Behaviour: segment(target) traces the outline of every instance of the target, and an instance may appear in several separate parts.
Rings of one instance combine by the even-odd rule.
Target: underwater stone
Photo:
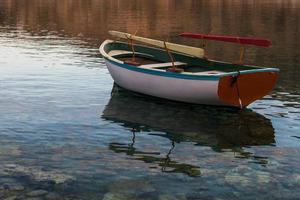
[[[18,146],[4,146],[4,149],[1,148],[0,151],[0,155],[16,156],[20,156],[22,153],[19,148]]]
[[[56,184],[60,184],[65,182],[75,180],[73,179],[76,179],[69,175],[63,174],[57,171],[43,171],[39,169],[31,167],[27,167],[18,165],[8,164],[10,165],[5,165],[4,171],[8,173],[10,175],[23,175],[28,176],[32,179],[38,181],[52,181],[56,183]]]
[[[275,160],[268,160],[267,167],[269,169],[278,169],[281,165],[281,163]]]
[[[3,200],[17,200],[17,196],[10,196],[12,197],[8,197]]]
[[[38,197],[31,197],[24,199],[25,200],[44,200],[42,198]],[[22,200],[23,200],[23,199],[22,198]]]
[[[26,194],[27,196],[32,197],[42,196],[48,193],[48,191],[44,190],[35,190],[33,191],[32,191]]]
[[[111,184],[108,188],[110,192],[114,192],[128,194],[133,194],[137,195],[150,192],[154,192],[155,190],[155,189],[151,183],[145,180],[140,180],[122,179],[124,180],[120,180]]]
[[[17,165],[13,164],[7,164],[6,163],[5,168],[12,169],[17,168]]]
[[[184,194],[178,195],[174,195],[176,196],[168,194],[162,194],[164,195],[159,195],[158,200],[187,200],[186,196]]]
[[[238,166],[227,173],[225,177],[225,180],[227,183],[236,187],[259,187],[264,186],[270,182],[271,182],[271,177],[270,173],[261,171],[258,171],[246,166]]]
[[[23,186],[23,185],[13,182],[7,182],[9,183],[4,183],[1,185],[0,186],[0,190],[4,190],[15,191],[21,191],[25,189]]]
[[[15,179],[9,178],[0,178],[0,184],[5,183],[14,183],[17,181]]]
[[[23,191],[25,188],[21,185],[9,185],[9,190],[14,191]]]
[[[295,180],[299,183],[300,183],[300,174],[298,174],[294,176]]]
[[[119,193],[118,193],[109,192],[105,194],[102,200],[131,200],[132,198],[123,194]]]
[[[57,194],[53,192],[48,193],[45,197],[45,199],[50,200],[57,200],[61,199],[60,195]]]

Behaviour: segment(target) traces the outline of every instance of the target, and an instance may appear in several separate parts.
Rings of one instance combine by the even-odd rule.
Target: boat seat
[[[112,57],[119,56],[130,56],[132,55],[132,51],[120,50],[113,50],[109,52],[108,55]],[[152,55],[148,54],[141,53],[137,52],[134,53],[137,55],[145,56],[147,57],[151,57],[149,58],[153,57]]]
[[[192,73],[196,75],[207,74],[220,74],[224,73],[224,71],[212,70],[211,71],[207,71]]]
[[[151,69],[165,67],[170,67],[174,66],[172,64],[172,62],[168,62],[166,63],[160,63],[150,64],[140,65],[139,68]],[[186,63],[180,62],[174,62],[175,67],[176,66],[187,65]]]
[[[108,55],[114,57],[112,56],[116,56],[124,54],[132,54],[132,52],[131,51],[119,50],[113,50],[109,52]]]

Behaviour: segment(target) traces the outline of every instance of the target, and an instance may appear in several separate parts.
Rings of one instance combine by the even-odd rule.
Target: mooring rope
[[[238,70],[236,75],[232,76],[232,80],[231,85],[232,86],[235,84],[237,92],[238,100],[240,108],[241,109],[243,109],[243,105],[240,95],[240,93],[238,85],[238,79],[240,76],[240,71]]]

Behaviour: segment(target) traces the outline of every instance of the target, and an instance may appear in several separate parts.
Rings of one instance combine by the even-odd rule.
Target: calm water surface
[[[300,2],[296,0],[203,1],[119,1],[85,0],[72,1],[64,0],[0,0],[0,199],[162,199],[298,199],[300,194]],[[108,37],[107,31],[111,29],[130,32],[138,31],[140,35],[198,46],[202,42],[177,38],[177,34],[184,31],[266,37],[274,41],[271,49],[247,48],[247,63],[281,68],[280,79],[274,91],[269,95],[251,105],[247,110],[239,111],[228,108],[189,105],[160,100],[134,94],[114,86],[113,82],[97,49],[101,42]],[[209,42],[207,49],[209,57],[232,61],[238,60],[238,46]]]

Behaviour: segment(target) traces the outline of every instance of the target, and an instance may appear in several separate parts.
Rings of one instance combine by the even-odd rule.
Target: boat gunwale
[[[265,68],[257,66],[245,65],[244,66],[260,68],[258,69],[250,69],[230,72],[226,72],[217,74],[198,74],[190,72],[177,73],[165,71],[166,70],[156,69],[144,68],[140,68],[136,66],[129,65],[120,60],[117,59],[109,55],[105,50],[105,46],[111,43],[119,42],[120,43],[124,43],[124,42],[109,40],[111,39],[108,39],[103,42],[99,48],[99,50],[104,59],[105,59],[111,63],[120,67],[133,71],[155,75],[162,76],[178,78],[184,79],[201,80],[217,80],[222,77],[229,76],[234,76],[240,74],[247,74],[265,72],[277,72],[281,71],[277,68]],[[213,60],[209,60],[216,63],[233,64],[231,63]],[[162,49],[147,46],[143,45],[138,45],[145,48],[148,48],[157,49],[161,50]],[[182,54],[183,55],[187,56],[188,55]],[[188,56],[191,57],[193,56]]]

